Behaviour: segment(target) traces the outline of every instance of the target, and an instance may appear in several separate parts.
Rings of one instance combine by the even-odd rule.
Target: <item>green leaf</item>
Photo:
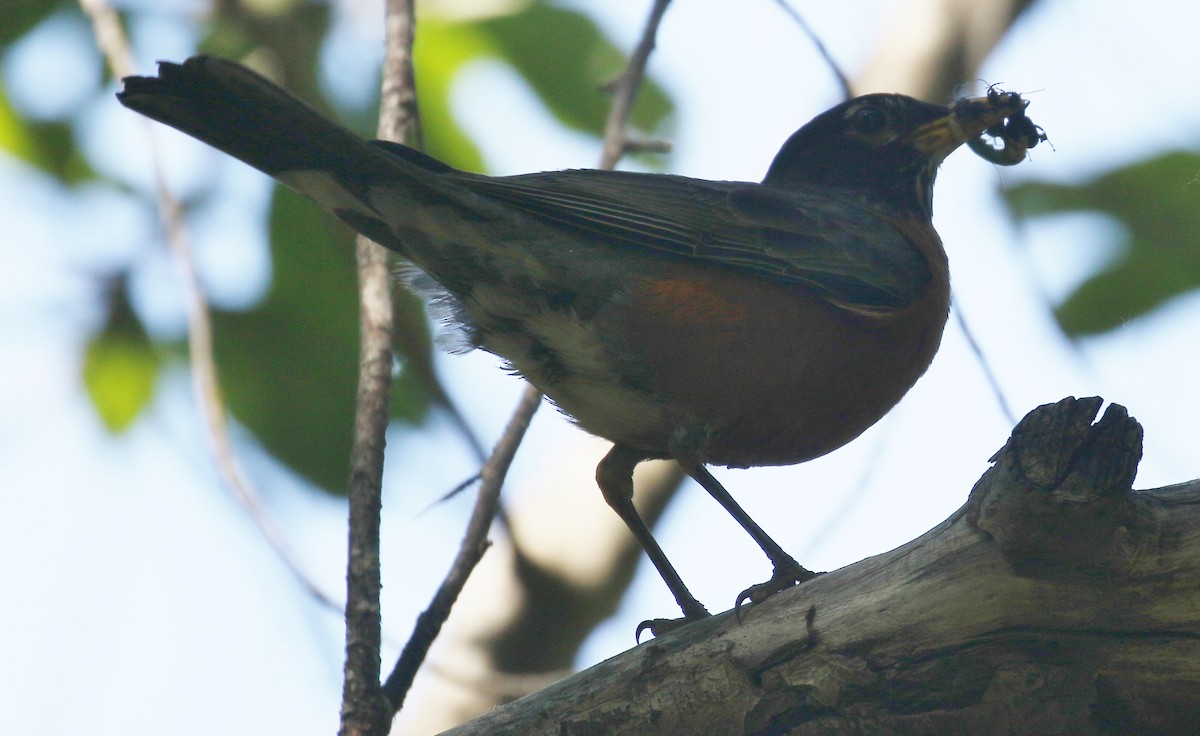
[[[3,21],[0,25],[0,47],[6,46],[13,43],[51,15],[65,8],[70,12],[78,12],[78,8],[72,3],[58,2],[45,2],[45,0],[5,0]]]
[[[84,386],[105,427],[113,433],[124,432],[151,401],[160,367],[160,361],[147,334],[131,309],[122,283],[111,290],[111,302],[108,321],[104,328],[90,340],[85,350],[82,370]]]
[[[451,110],[450,95],[453,78],[463,65],[488,53],[488,42],[475,25],[447,23],[435,17],[422,18],[414,49],[414,60],[424,151],[455,167],[472,171],[481,171],[483,167],[482,157],[478,149],[455,120]]]
[[[414,55],[426,152],[454,166],[472,171],[482,170],[482,160],[476,147],[452,118],[449,96],[454,77],[467,63],[489,58],[507,63],[528,82],[550,112],[566,127],[599,136],[602,132],[612,97],[603,89],[625,68],[626,56],[606,39],[592,20],[583,14],[542,3],[530,3],[511,13],[467,20],[448,19],[431,14],[422,17]],[[649,77],[642,84],[630,120],[643,133],[658,132],[674,109],[668,95]]]
[[[269,221],[274,277],[269,293],[260,305],[245,312],[213,312],[214,342],[222,389],[231,411],[277,459],[323,489],[340,495],[345,492],[352,436],[359,353],[358,296],[352,237],[348,230],[310,202],[285,187],[276,186]],[[413,299],[397,303],[398,347],[407,354],[389,406],[393,417],[415,424],[425,419],[431,404],[431,341],[421,302]]]
[[[627,62],[626,56],[609,41],[590,18],[581,13],[542,3],[535,3],[520,12],[494,17],[480,22],[480,29],[491,40],[494,51],[528,81],[550,111],[562,123],[574,129],[598,135],[602,133],[612,98],[602,89],[622,72]],[[633,125],[645,132],[654,131],[672,110],[671,102],[660,86],[650,79],[645,79],[641,87],[631,117]]]
[[[77,183],[94,177],[94,172],[81,156],[75,145],[71,125],[63,122],[33,122],[23,119],[12,107],[4,89],[0,85],[0,149],[7,151],[22,161],[56,177],[64,183]]]
[[[1005,195],[1014,217],[1024,219],[1070,211],[1094,211],[1107,215],[1121,224],[1127,236],[1117,258],[1077,288],[1056,310],[1056,317],[1067,335],[1082,336],[1105,332],[1155,309],[1173,297],[1200,287],[1200,153],[1177,151],[1122,168],[1075,186],[1034,181],[1011,188]]]
[[[275,278],[265,301],[253,310],[244,312],[214,312],[214,342],[222,389],[232,412],[278,460],[329,492],[344,493],[349,464],[357,372],[358,344],[357,296],[353,254],[347,233],[316,206],[284,187],[276,187],[271,209],[269,227]]]

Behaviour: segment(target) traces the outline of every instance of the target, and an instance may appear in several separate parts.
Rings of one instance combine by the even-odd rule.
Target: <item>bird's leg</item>
[[[682,623],[708,617],[710,613],[689,591],[633,505],[633,471],[637,464],[648,458],[642,451],[616,444],[597,466],[597,482],[608,505],[620,516],[637,540],[674,596],[684,615],[684,620],[657,619],[643,622],[638,628],[638,635],[647,628],[656,636]]]
[[[787,553],[747,514],[713,475],[701,463],[680,461],[681,466],[687,474],[703,487],[738,523],[760,547],[773,564],[773,575],[768,581],[752,586],[741,593],[735,603],[735,612],[740,613],[740,607],[744,602],[759,603],[775,593],[816,577],[820,573],[815,573],[804,568]]]

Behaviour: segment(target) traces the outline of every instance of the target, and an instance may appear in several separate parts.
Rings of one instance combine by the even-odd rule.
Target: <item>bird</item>
[[[996,91],[941,106],[898,94],[875,93],[849,99],[816,116],[787,139],[760,182],[712,181],[667,174],[578,169],[493,177],[459,170],[404,144],[363,139],[258,74],[233,61],[203,54],[180,63],[160,62],[157,76],[127,76],[117,97],[122,105],[211,145],[305,195],[359,233],[402,256],[414,269],[411,280],[444,307],[467,347],[494,353],[539,390],[579,427],[614,444],[595,469],[600,492],[643,548],[678,603],[683,619],[651,619],[638,626],[655,634],[710,615],[684,583],[633,504],[633,469],[647,459],[673,459],[741,525],[773,564],[772,576],[737,596],[735,611],[814,577],[752,520],[708,468],[794,465],[826,454],[851,441],[884,416],[927,370],[940,344],[950,307],[948,256],[932,223],[932,190],[940,162],[963,143],[977,144],[988,130],[1010,154],[994,160],[1014,164],[1037,139],[1023,134],[1027,102],[1017,93]]]

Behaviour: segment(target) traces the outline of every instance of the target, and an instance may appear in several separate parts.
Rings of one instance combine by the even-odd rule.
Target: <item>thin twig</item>
[[[356,242],[360,295],[360,356],[355,428],[351,454],[351,470],[348,493],[349,507],[346,626],[346,637],[341,732],[345,736],[388,734],[394,711],[380,684],[382,631],[381,610],[380,518],[385,438],[388,424],[393,358],[392,338],[394,317],[389,263],[386,250],[361,235]],[[412,60],[412,47],[415,29],[413,0],[387,0],[385,12],[386,49],[382,77],[381,104],[377,135],[382,139],[411,144],[420,140]]]
[[[413,44],[415,36],[414,0],[387,0],[386,6],[385,27],[387,48],[382,71],[381,105],[379,117],[378,134],[381,139],[389,140],[420,148],[422,144],[422,138],[413,65]]]
[[[788,5],[785,0],[775,0],[776,4],[790,16],[793,20],[809,38],[840,86],[843,100],[848,100],[853,96],[852,87],[847,77],[822,41],[819,36],[795,9]]]
[[[167,187],[158,148],[148,120],[142,119],[149,143],[156,191],[167,242],[182,279],[186,304],[189,360],[195,396],[205,423],[215,466],[222,481],[231,491],[276,555],[305,591],[321,604],[334,610],[341,610],[341,605],[326,594],[304,573],[282,531],[267,512],[258,491],[245,475],[233,449],[214,359],[211,321],[206,297],[197,275],[187,231],[182,221],[181,206]],[[120,78],[133,74],[132,54],[118,15],[106,0],[80,0],[81,8],[91,19],[97,44],[115,75]]]
[[[341,732],[344,736],[386,733],[390,715],[380,692],[381,609],[380,520],[384,448],[389,412],[392,358],[390,334],[392,317],[387,258],[381,247],[360,236],[356,243],[360,296],[360,360],[348,495],[348,545],[346,621],[346,655],[344,671]]]
[[[997,377],[982,350],[966,320],[962,310],[955,299],[954,310],[955,318],[967,342],[968,346],[979,365],[990,388],[1003,414],[1011,425],[1016,426],[1017,418],[1005,395]]]
[[[481,471],[481,487],[461,546],[448,574],[427,609],[418,616],[413,633],[401,654],[393,671],[383,686],[383,692],[395,711],[399,710],[418,670],[472,571],[490,545],[487,535],[499,507],[499,494],[508,470],[533,416],[541,402],[542,396],[534,386],[528,384],[502,436]]]
[[[387,733],[391,714],[380,692],[381,621],[380,518],[384,444],[389,415],[392,358],[390,334],[392,315],[387,258],[381,247],[361,237],[356,246],[360,292],[360,362],[348,497],[348,545],[346,623],[346,651],[340,733],[346,736]]]
[[[644,77],[646,64],[654,48],[658,27],[671,0],[655,0],[641,37],[624,71],[613,86],[613,100],[605,125],[600,169],[612,169],[629,149],[629,141],[626,132],[636,93]]]

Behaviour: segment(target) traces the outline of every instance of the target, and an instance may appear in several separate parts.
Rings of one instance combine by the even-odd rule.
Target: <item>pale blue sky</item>
[[[93,274],[153,252],[135,278],[134,293],[160,335],[179,332],[181,310],[172,264],[156,245],[156,216],[135,199],[99,186],[71,198],[11,160],[0,158],[0,340],[7,379],[0,387],[0,580],[7,603],[0,615],[1,732],[15,734],[331,733],[336,729],[341,667],[341,620],[304,597],[215,478],[182,368],[165,376],[155,404],[127,435],[112,438],[97,421],[78,380],[81,345],[101,319]],[[1157,313],[1073,349],[1050,323],[1040,294],[1061,295],[1110,255],[1119,232],[1093,216],[1062,217],[1015,230],[999,209],[996,187],[1034,177],[1070,181],[1173,147],[1200,148],[1200,101],[1194,93],[1196,8],[1191,3],[1043,0],[989,60],[979,76],[1032,98],[1030,115],[1052,138],[1023,165],[1002,171],[963,151],[942,168],[936,195],[937,224],[951,256],[956,295],[1017,413],[1067,395],[1099,395],[1126,405],[1148,430],[1139,488],[1200,476],[1193,429],[1200,392],[1193,375],[1200,295],[1181,296]],[[1009,430],[953,322],[935,366],[891,416],[847,448],[801,467],[718,472],[747,509],[809,567],[828,570],[894,547],[932,527],[960,505]],[[666,17],[651,67],[679,103],[672,172],[709,178],[758,179],[786,135],[837,99],[808,42],[768,1],[677,0]],[[436,465],[388,473],[385,620],[393,641],[402,639],[449,561],[470,499],[460,499],[418,517],[416,513],[469,472],[470,458],[442,425],[428,437],[394,436],[388,450],[403,457],[438,457]],[[182,193],[217,175],[226,194],[195,233],[202,269],[216,302],[233,305],[255,299],[269,277],[262,231],[244,204],[267,195],[264,177],[177,137],[160,135],[172,183]],[[454,104],[495,174],[595,165],[596,144],[558,129],[507,71],[483,64],[463,76]],[[692,489],[673,506],[659,534],[683,574],[714,610],[727,608],[739,590],[768,572],[757,551],[705,495]],[[248,445],[243,457],[314,579],[340,597],[344,531],[343,505],[296,484]],[[66,24],[43,33],[38,47],[6,59],[7,87],[39,114],[53,115],[81,104],[73,80],[95,72],[84,29]],[[90,131],[83,144],[104,171],[142,188],[149,181],[142,127],[107,95],[85,102]],[[521,388],[486,355],[441,358],[452,389],[487,442],[497,435]],[[851,72],[878,38],[886,2],[794,3]],[[643,569],[619,615],[587,646],[581,666],[628,648],[636,621],[673,613],[671,600],[651,569]],[[139,63],[186,57],[195,39],[185,24],[161,13],[133,28]],[[336,70],[368,69],[376,60],[379,11],[363,3],[341,31]],[[544,409],[509,482],[514,495],[558,440],[563,420]],[[649,4],[644,0],[590,2],[621,46],[631,47]],[[879,456],[865,493],[852,495],[870,459]]]

